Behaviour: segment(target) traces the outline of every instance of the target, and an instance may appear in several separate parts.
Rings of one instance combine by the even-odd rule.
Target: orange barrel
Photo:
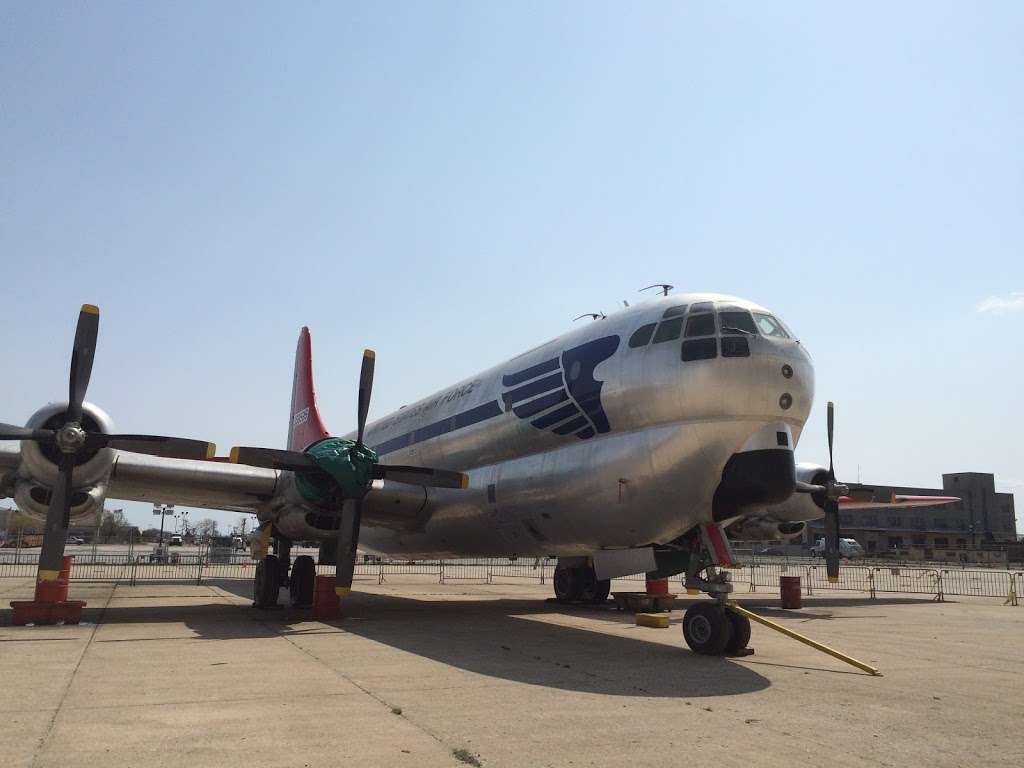
[[[646,593],[650,595],[665,595],[669,594],[669,582],[668,578],[660,579],[652,579],[648,578],[646,581]]]
[[[780,576],[780,591],[782,608],[787,609],[798,609],[802,607],[801,585],[799,576]]]
[[[62,560],[62,565],[59,576],[58,581],[60,585],[60,601],[66,601],[68,596],[71,569],[74,556],[64,556]]]

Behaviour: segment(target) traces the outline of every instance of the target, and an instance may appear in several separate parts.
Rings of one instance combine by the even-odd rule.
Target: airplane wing
[[[862,500],[846,496],[840,497],[838,501],[841,509],[846,510],[877,509],[896,507],[919,507],[941,505],[961,501],[960,497],[900,495],[894,494],[885,500]]]
[[[204,461],[164,458],[123,451],[118,451],[111,468],[106,498],[119,500],[172,503],[184,506],[254,513],[261,504],[270,499],[277,487],[280,473],[276,470],[251,467],[218,461]],[[0,445],[0,481],[12,477],[21,462],[19,447]],[[0,482],[0,497],[9,493],[9,483]]]
[[[258,507],[272,497],[277,487],[280,473],[276,470],[243,466],[226,462],[170,459],[120,451],[114,462],[110,476],[108,497],[125,500],[172,503],[183,506],[255,513]]]
[[[961,501],[959,497],[943,496],[911,495],[897,494],[892,487],[870,486],[854,483],[848,484],[849,494],[838,499],[840,508],[846,510],[877,509],[893,507],[916,507],[940,505]]]

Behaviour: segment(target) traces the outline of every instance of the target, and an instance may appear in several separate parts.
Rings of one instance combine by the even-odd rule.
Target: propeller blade
[[[153,435],[135,434],[119,434],[111,435],[100,433],[92,433],[87,437],[86,445],[90,447],[106,447],[148,455],[170,458],[200,460],[211,459],[217,450],[215,444],[198,440]]]
[[[31,440],[44,441],[52,439],[55,434],[53,430],[41,429],[34,429],[12,425],[0,423],[0,440]]]
[[[358,393],[357,434],[357,443],[361,445],[363,441],[364,430],[371,397],[375,363],[375,354],[373,350],[366,349],[363,354]]]
[[[74,454],[62,454],[56,483],[52,491],[46,519],[43,545],[40,553],[38,566],[40,578],[49,581],[55,580],[61,568],[70,515],[72,492],[72,475],[74,467]]]
[[[468,486],[468,476],[464,473],[446,470],[412,466],[375,464],[373,471],[373,478],[427,487],[464,489]]]
[[[362,498],[350,499],[343,501],[340,524],[338,529],[337,542],[335,592],[338,597],[347,597],[351,592],[360,528],[362,508]]]
[[[840,536],[839,513],[839,506],[837,501],[830,499],[825,502],[824,528],[825,532],[825,553],[827,577],[830,582],[836,582],[839,576],[840,556],[839,546]]]
[[[832,401],[828,401],[827,406],[827,438],[829,457],[830,462],[829,467],[829,474],[830,478],[834,483],[835,477],[833,459],[834,416],[834,405]]]
[[[66,418],[68,422],[80,422],[82,417],[82,406],[90,380],[98,334],[99,310],[95,305],[84,304],[81,309],[76,330],[71,363],[69,390],[69,403]]]
[[[319,470],[318,466],[313,459],[303,453],[294,451],[253,447],[233,447],[230,454],[231,463],[289,471],[298,471]]]

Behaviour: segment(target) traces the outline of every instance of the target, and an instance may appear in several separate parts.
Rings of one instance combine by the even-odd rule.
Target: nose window
[[[683,319],[679,317],[668,320],[663,320],[660,324],[654,336],[653,343],[658,343],[678,339],[681,332]]]
[[[744,334],[757,335],[758,332],[750,313],[745,311],[723,311],[719,313],[719,319],[722,335],[740,335]]]
[[[687,320],[686,327],[685,336],[689,338],[712,335],[716,332],[714,313],[695,314],[691,314]]]
[[[763,335],[771,337],[785,338],[789,338],[789,336],[778,321],[773,316],[763,313],[754,313],[754,317],[757,327]]]

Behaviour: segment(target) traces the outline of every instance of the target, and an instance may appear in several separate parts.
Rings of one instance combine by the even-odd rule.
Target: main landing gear
[[[258,560],[253,583],[253,606],[262,609],[269,609],[278,606],[281,587],[288,587],[292,607],[306,608],[312,606],[316,573],[315,564],[312,557],[305,555],[297,557],[289,569],[290,559],[291,540],[275,534],[267,534],[267,539],[272,539],[274,553],[265,555]]]
[[[555,595],[558,601],[564,603],[576,603],[603,604],[610,594],[610,580],[597,580],[593,568],[585,558],[560,558],[553,579]]]

